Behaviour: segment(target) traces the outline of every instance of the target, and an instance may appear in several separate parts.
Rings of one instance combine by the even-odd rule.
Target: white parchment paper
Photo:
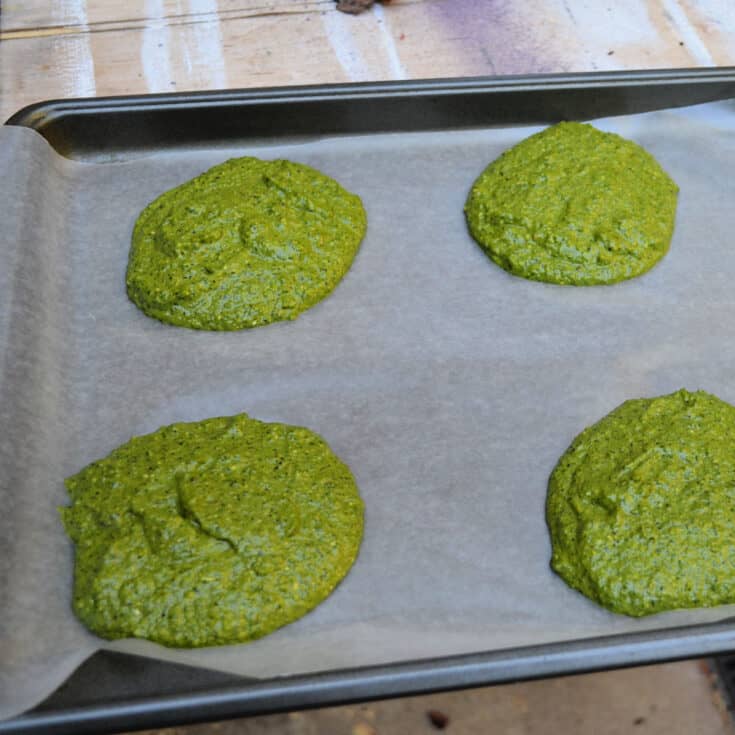
[[[86,656],[102,646],[259,677],[501,648],[717,620],[733,615],[733,607],[672,613],[636,620],[608,613],[572,590],[551,572],[544,506],[548,474],[576,434],[626,399],[700,387],[735,403],[735,175],[735,103],[720,104],[600,121],[599,126],[635,139],[653,153],[681,187],[675,237],[669,254],[649,275],[610,287],[560,287],[513,278],[490,262],[466,232],[462,208],[469,187],[486,163],[537,128],[369,136],[247,149],[165,153],[121,163],[87,164],[61,159],[33,130],[0,128],[0,674],[0,718],[13,716],[48,695]],[[321,433],[353,470],[366,504],[365,539],[355,568],[330,598],[305,618],[253,644],[194,651],[173,651],[142,641],[106,643],[87,633],[70,612],[73,555],[55,509],[66,501],[63,479],[131,437],[169,423],[244,411],[261,419],[303,424]],[[142,207],[160,193],[230,156],[249,153],[302,161],[325,171],[363,198],[369,217],[369,232],[351,271],[332,295],[294,322],[234,333],[207,333],[166,326],[144,316],[126,298],[124,279],[131,229]]]

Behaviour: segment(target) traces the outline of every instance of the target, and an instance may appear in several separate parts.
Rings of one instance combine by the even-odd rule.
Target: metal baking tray
[[[554,122],[563,119],[587,119],[690,105],[735,97],[735,68],[582,74],[343,85],[54,101],[33,105],[15,114],[6,124],[34,128],[63,156],[86,161],[123,160],[153,151],[232,146],[244,142],[310,139],[320,136],[454,129]],[[546,677],[708,655],[735,650],[735,626],[728,620],[712,624],[691,626],[425,660],[262,680],[253,680],[111,652],[98,652],[46,701],[25,715],[0,723],[0,733],[100,733],[163,726]]]

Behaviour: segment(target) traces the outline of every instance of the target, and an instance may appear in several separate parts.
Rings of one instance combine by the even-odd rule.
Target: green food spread
[[[673,609],[735,603],[735,407],[707,393],[682,391],[652,399],[628,400],[594,425],[584,430],[561,458],[551,476],[547,501],[547,519],[553,547],[551,566],[570,586],[613,611],[636,617]]]
[[[228,161],[161,195],[143,210],[135,225],[127,273],[127,288],[130,299],[148,315],[170,324],[207,330],[233,330],[293,319],[330,293],[349,269],[366,230],[366,215],[359,197],[346,191],[333,179],[305,165],[283,160],[267,161],[246,157]]]
[[[608,284],[637,276],[647,271],[667,253],[673,232],[678,188],[653,157],[638,145],[615,134],[601,132],[586,124],[569,122],[558,124],[528,138],[504,153],[487,167],[473,185],[465,207],[466,216],[471,234],[495,263],[513,274],[537,281],[576,285]]]
[[[73,604],[76,615],[89,629],[106,638],[140,637],[169,646],[194,647],[241,642],[258,638],[304,615],[327,597],[349,570],[358,553],[363,527],[363,505],[350,470],[335,456],[322,438],[305,428],[275,423],[263,423],[243,414],[191,423],[172,424],[148,435],[136,437],[65,481],[73,504],[61,509],[64,526],[77,547]]]

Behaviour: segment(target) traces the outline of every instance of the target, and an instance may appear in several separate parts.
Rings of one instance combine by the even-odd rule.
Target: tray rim
[[[413,80],[244,88],[208,91],[188,91],[164,93],[52,99],[29,104],[13,114],[5,121],[5,125],[27,127],[35,130],[48,139],[45,131],[52,124],[71,117],[98,115],[104,116],[122,112],[151,112],[202,107],[249,106],[269,104],[316,103],[327,101],[389,100],[410,97],[437,97],[527,92],[644,87],[673,87],[678,85],[735,84],[735,66],[713,67],[517,75],[422,79]]]
[[[539,679],[563,675],[574,675],[719,654],[735,650],[735,617],[718,622],[694,626],[682,626],[630,634],[622,634],[459,655],[267,679],[195,693],[135,698],[128,701],[55,711],[31,712],[0,723],[0,734],[11,735],[31,733],[79,735],[109,733],[153,727],[164,727],[344,704]]]
[[[7,119],[5,124],[34,127],[44,120],[37,113],[86,113],[123,107],[134,107],[147,110],[182,105],[187,107],[199,103],[251,101],[257,100],[287,102],[299,99],[320,99],[338,96],[350,99],[396,96],[403,96],[409,93],[428,94],[451,94],[459,92],[516,91],[555,88],[559,89],[683,83],[698,82],[735,81],[735,66],[693,68],[621,70],[609,71],[446,78],[429,78],[409,80],[340,83],[185,91],[160,93],[85,97],[53,98],[29,104],[18,110]]]
[[[0,735],[15,733],[99,733],[176,725],[419,694],[614,669],[712,655],[735,651],[735,617],[717,622],[495,650],[260,680],[191,694],[158,695],[66,709],[31,711],[0,723]],[[316,85],[47,100],[28,105],[11,116],[5,125],[28,127],[43,135],[47,125],[66,117],[113,114],[120,111],[152,112],[180,108],[255,105],[268,103],[287,104],[297,101],[379,99],[466,94],[486,95],[552,90],[716,84],[735,84],[735,67],[592,72]]]

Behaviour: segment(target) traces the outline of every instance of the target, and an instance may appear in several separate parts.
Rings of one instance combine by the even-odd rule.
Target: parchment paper
[[[735,104],[729,103],[601,121],[599,125],[637,140],[655,155],[681,187],[675,236],[669,255],[648,275],[613,287],[563,288],[514,278],[490,263],[466,232],[462,208],[469,187],[486,163],[537,128],[368,136],[294,145],[160,154],[122,163],[84,164],[60,158],[33,130],[0,128],[0,367],[0,500],[0,717],[9,717],[35,704],[57,686],[85,657],[101,646],[261,677],[483,650],[712,621],[733,615],[733,606],[632,619],[608,613],[572,590],[550,571],[544,504],[549,473],[576,433],[627,399],[701,387],[735,403],[735,253]],[[356,566],[332,596],[307,617],[253,644],[196,651],[171,651],[142,641],[108,644],[85,632],[70,610],[73,548],[64,536],[56,507],[67,502],[62,480],[131,437],[169,423],[242,412],[261,419],[303,424],[321,433],[354,472],[366,504],[365,538]],[[207,333],[166,326],[144,316],[127,299],[123,282],[131,230],[139,211],[155,196],[229,156],[249,153],[302,161],[325,171],[364,198],[370,229],[351,271],[332,295],[294,322],[234,333]]]

